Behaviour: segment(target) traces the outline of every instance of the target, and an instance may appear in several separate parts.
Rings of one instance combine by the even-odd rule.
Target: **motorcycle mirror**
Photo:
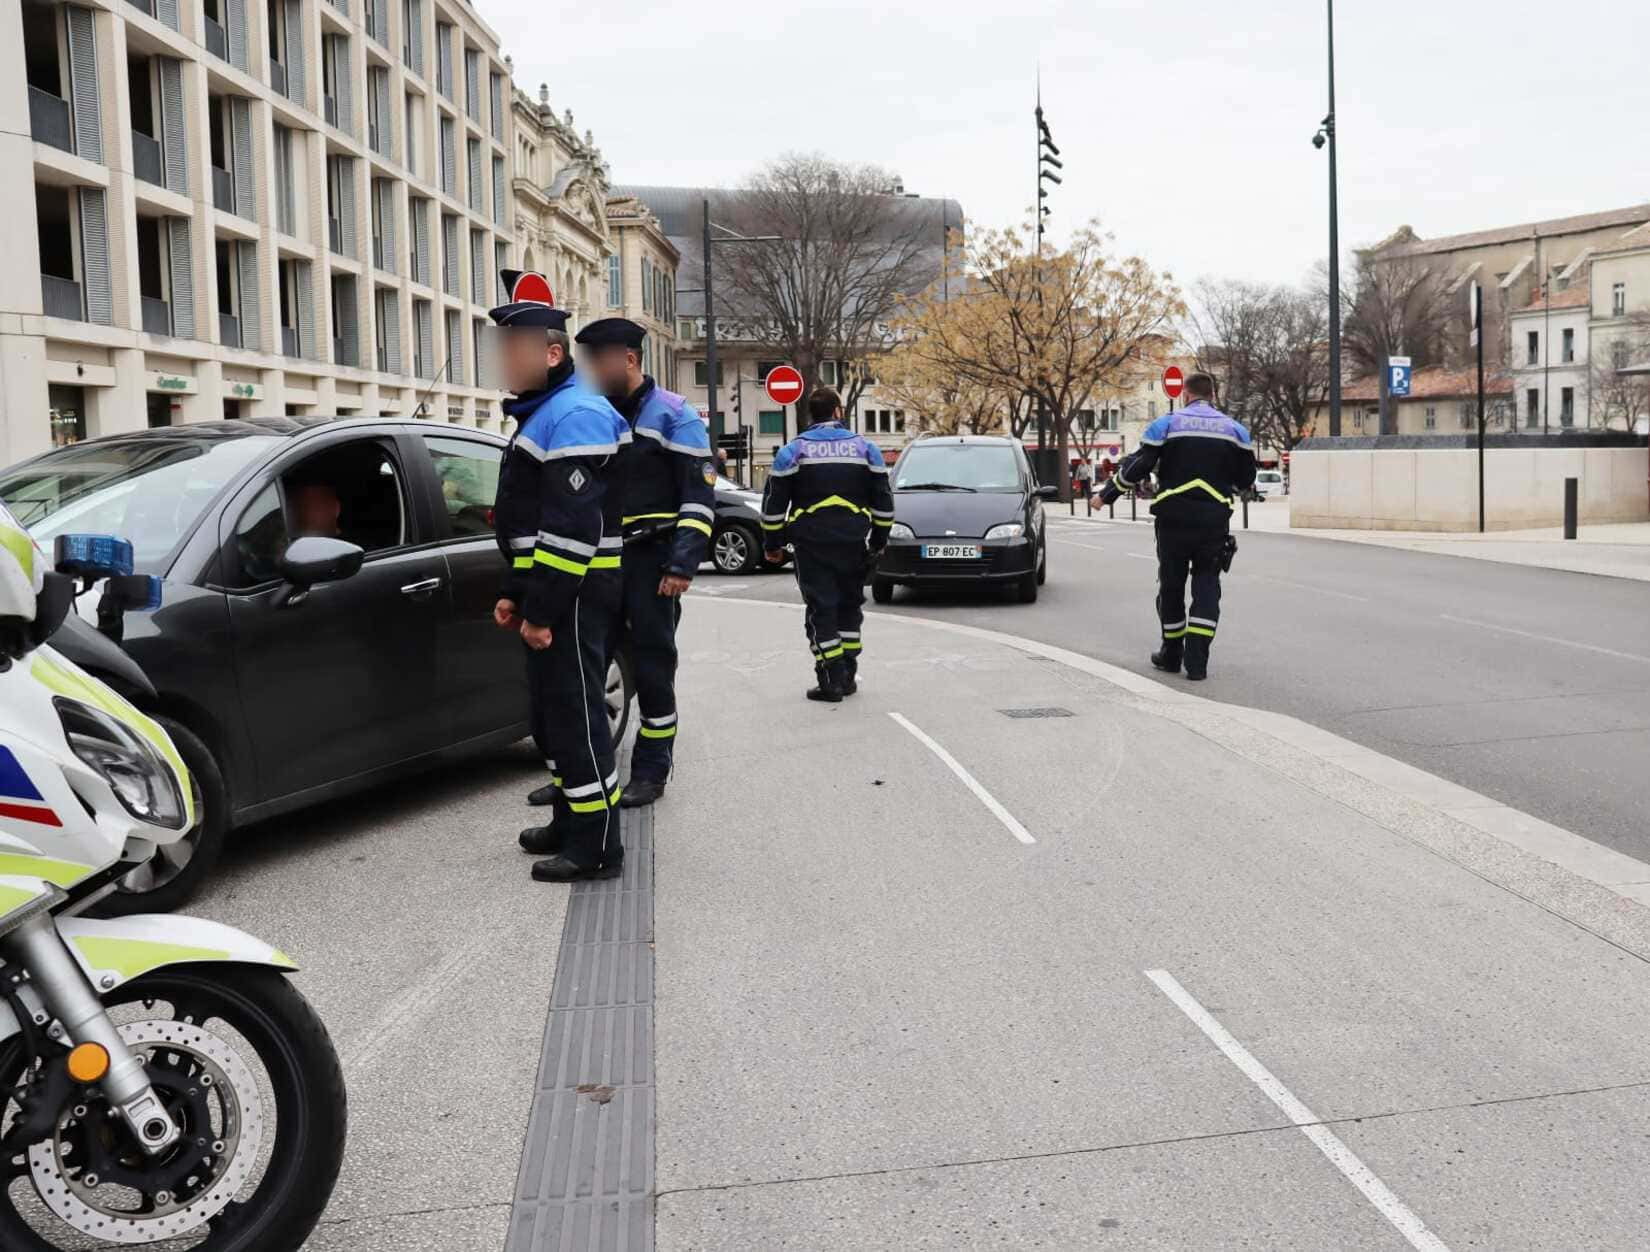
[[[63,534],[56,538],[54,548],[54,566],[60,573],[93,581],[104,578],[131,575],[134,568],[133,548],[130,542],[111,535],[89,534]]]
[[[47,573],[43,579],[43,587],[36,599],[36,616],[31,628],[32,642],[37,646],[46,642],[57,632],[73,608],[75,597],[75,587],[72,579],[59,574]]]

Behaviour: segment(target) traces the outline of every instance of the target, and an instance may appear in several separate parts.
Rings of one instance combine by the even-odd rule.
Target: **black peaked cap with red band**
[[[553,307],[553,294],[545,276],[539,273],[502,269],[499,275],[509,295],[508,302],[489,311],[489,315],[499,326],[522,327],[537,327],[564,332],[569,314]]]

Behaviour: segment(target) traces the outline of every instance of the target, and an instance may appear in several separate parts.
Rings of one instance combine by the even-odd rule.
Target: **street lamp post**
[[[713,298],[713,244],[774,242],[782,240],[782,236],[744,236],[710,220],[708,198],[702,198],[703,289],[706,330],[706,360],[708,408],[713,447],[718,446],[724,431],[721,411],[718,406],[717,345]],[[678,294],[693,293],[693,288],[677,288]],[[722,236],[712,236],[713,229],[724,232]]]
[[[1341,433],[1342,386],[1341,367],[1341,325],[1338,236],[1338,186],[1334,63],[1334,25],[1333,0],[1327,0],[1328,26],[1328,112],[1313,140],[1315,148],[1328,148],[1329,200],[1329,435],[1337,438]]]

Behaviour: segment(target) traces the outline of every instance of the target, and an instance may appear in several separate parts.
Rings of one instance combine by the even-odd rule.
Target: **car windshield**
[[[15,468],[0,478],[0,497],[45,549],[59,533],[109,533],[132,542],[136,567],[148,573],[175,548],[216,493],[249,463],[282,441],[273,435],[216,440],[196,438],[119,440],[72,445]]]
[[[1017,458],[1011,446],[1000,444],[931,444],[908,447],[898,460],[894,486],[896,490],[963,490],[975,492],[1017,492],[1021,490],[1021,478]]]

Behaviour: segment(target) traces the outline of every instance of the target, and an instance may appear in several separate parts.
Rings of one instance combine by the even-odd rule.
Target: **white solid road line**
[[[890,711],[889,716],[933,752],[1003,824],[1022,844],[1033,845],[1036,840],[1017,819],[976,780],[946,749],[898,712]]]
[[[1403,1236],[1412,1247],[1423,1252],[1449,1252],[1447,1246],[1430,1231],[1420,1217],[1405,1205],[1333,1132],[1246,1049],[1166,970],[1145,970],[1146,976],[1207,1036],[1234,1065],[1252,1081]]]
[[[1063,545],[1097,551],[1105,551],[1106,549],[1100,545],[1087,543],[1065,538],[1061,536],[1051,536],[1051,541]]]
[[[1621,651],[1562,638],[1544,635],[1476,620],[1442,614],[1440,619],[1530,639],[1593,652],[1617,658],[1650,664],[1650,656]]]
[[[1155,563],[1157,559],[1155,555],[1129,552],[1124,554],[1130,558],[1151,561]]]

